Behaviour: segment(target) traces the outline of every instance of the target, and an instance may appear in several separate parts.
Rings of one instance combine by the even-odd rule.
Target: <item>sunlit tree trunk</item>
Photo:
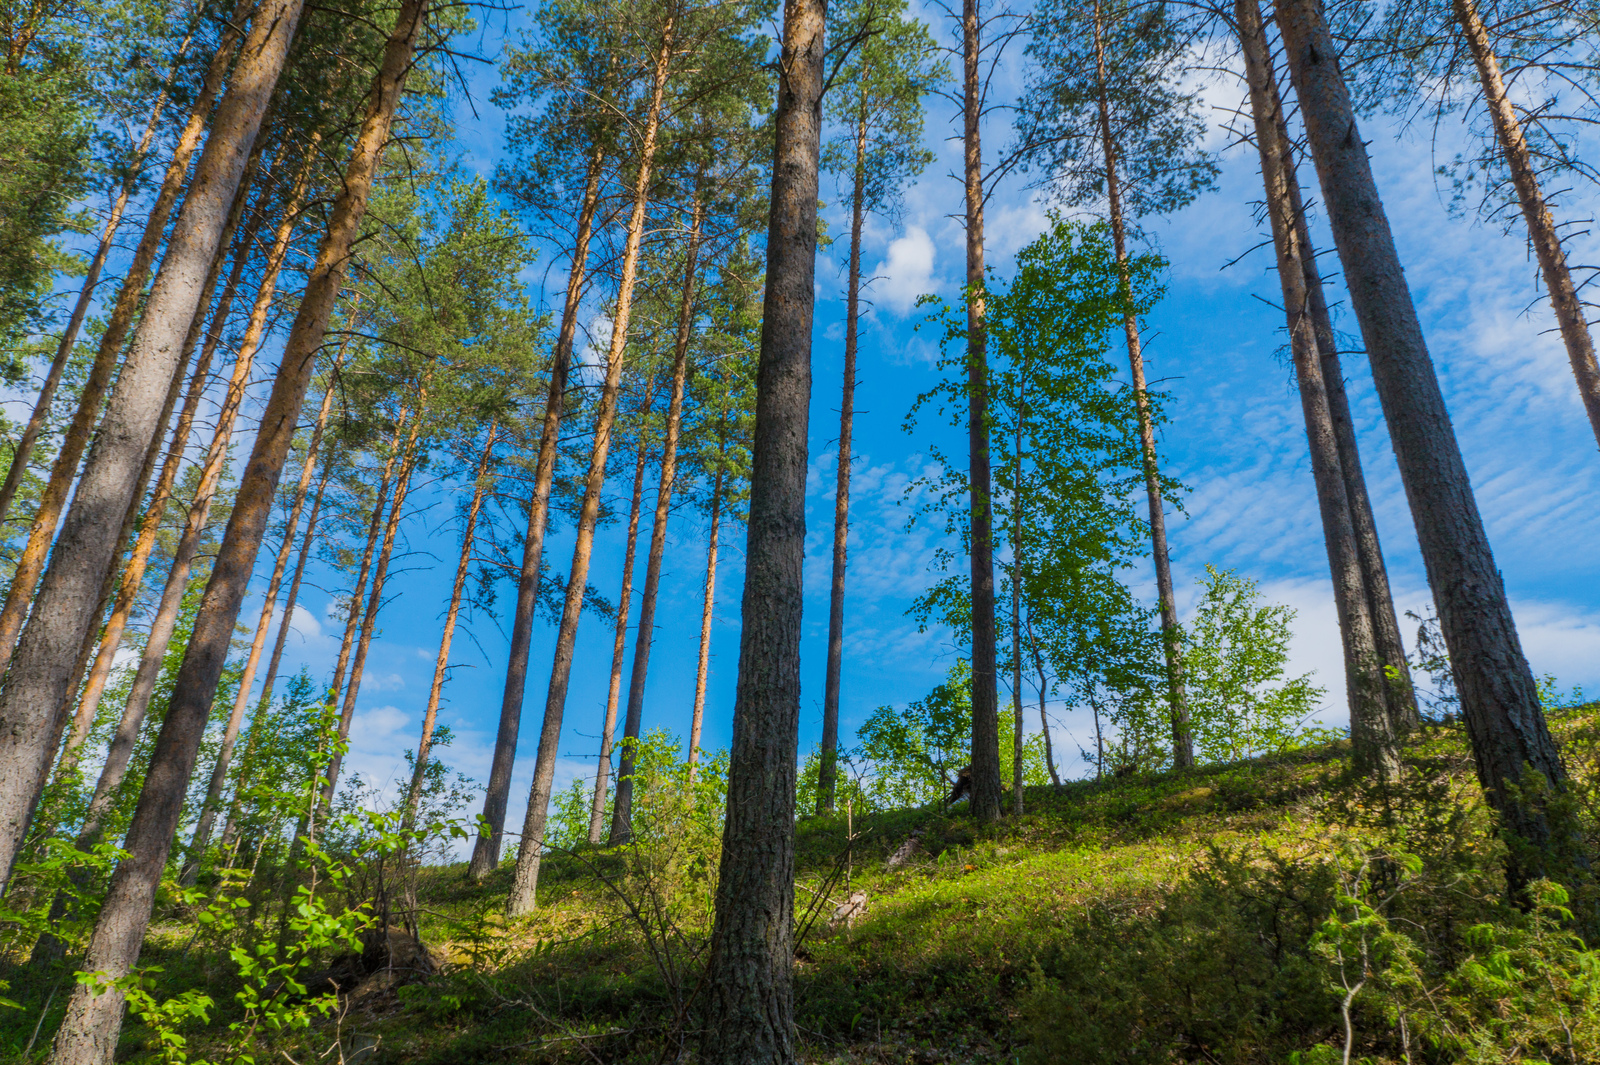
[[[1245,64],[1267,207],[1318,500],[1342,640],[1353,751],[1357,766],[1380,779],[1391,779],[1400,769],[1398,742],[1385,695],[1385,684],[1333,421],[1326,392],[1313,320],[1310,314],[1301,249],[1283,163],[1292,147],[1280,138],[1280,116],[1274,113],[1270,51],[1256,0],[1235,0],[1234,6]]]
[[[849,501],[861,275],[861,241],[865,209],[867,111],[864,101],[857,117],[854,169],[851,198],[851,228],[847,280],[846,313],[835,499],[829,625],[824,692],[822,734],[818,778],[817,813],[834,810],[837,778],[838,735],[843,646],[845,591],[848,555]]]
[[[311,269],[248,462],[158,737],[124,846],[129,855],[114,872],[86,952],[83,968],[119,980],[136,964],[211,707],[226,661],[227,653],[320,348],[344,277],[393,117],[408,74],[426,10],[425,0],[405,0],[396,17],[339,192],[330,211],[329,229]],[[112,990],[98,995],[82,984],[72,994],[54,1046],[52,1065],[103,1065],[111,1060],[123,1011],[122,995]],[[299,12],[295,0],[286,0],[279,19],[257,19],[288,34]],[[215,129],[228,129],[220,113]],[[248,42],[242,67],[253,55]],[[275,4],[261,15],[279,13]]]
[[[1526,843],[1515,849],[1508,871],[1514,886],[1547,874],[1560,875],[1570,861],[1588,864],[1570,830],[1554,827],[1542,793],[1519,790],[1527,769],[1539,774],[1558,792],[1566,787],[1566,771],[1547,726],[1414,306],[1372,172],[1334,45],[1316,0],[1283,0],[1277,8],[1277,19],[1353,307],[1359,321],[1417,532],[1481,781],[1505,828]]]
[[[405,802],[403,825],[408,829],[414,826],[431,750],[443,685],[447,676],[450,652],[466,580],[470,571],[477,522],[490,483],[489,470],[497,437],[498,423],[492,421],[486,433],[484,446],[474,481],[473,497],[467,512],[461,551],[446,614],[411,781]]]
[[[701,235],[701,206],[697,199],[693,205],[675,342],[672,387],[665,428],[665,438],[638,630],[636,634],[624,739],[637,741],[641,734],[644,697],[655,627],[654,620],[673,492],[684,395],[688,376],[688,351],[692,334],[696,291],[696,275]],[[636,751],[631,744],[625,745],[620,759],[610,842],[617,845],[632,838],[632,804]]]
[[[705,1065],[791,1065],[795,1054],[793,986],[794,824],[799,710],[808,425],[810,403],[822,94],[824,87],[826,0],[786,0],[779,61],[766,277],[759,359],[739,665],[723,839],[711,950],[706,972],[701,1062]]]
[[[1129,314],[1123,322],[1137,407],[1150,528],[1167,669],[1169,713],[1171,723],[1174,766],[1181,769],[1194,765],[1193,745],[1184,687],[1181,642],[1172,579],[1154,429],[1149,402],[1139,325],[1135,316]],[[1125,296],[1131,283],[1127,271],[1126,231],[1118,169],[1118,154],[1110,119],[1106,69],[1098,1],[1095,8],[1095,36],[1100,134],[1105,161],[1109,214],[1117,260],[1122,273]]]
[[[482,816],[490,831],[478,835],[469,865],[469,875],[480,882],[498,865],[526,685],[527,670],[542,561],[542,546],[547,523],[550,493],[559,454],[559,433],[579,309],[587,272],[588,256],[605,157],[604,147],[598,140],[591,149],[560,328],[553,352],[549,385],[529,509],[501,710]]]
[[[596,416],[594,438],[561,620],[558,629],[551,677],[514,881],[506,907],[511,915],[525,914],[534,908],[540,858],[566,696],[605,475],[605,469],[623,367],[639,256],[650,196],[650,182],[673,43],[674,19],[669,13],[655,62],[652,94],[640,143],[632,212],[628,225],[607,361],[605,382]]]
[[[724,471],[719,467],[714,480],[710,521],[699,646],[688,755],[690,781],[695,778],[698,761],[709,669],[710,644],[715,605],[715,594]]]

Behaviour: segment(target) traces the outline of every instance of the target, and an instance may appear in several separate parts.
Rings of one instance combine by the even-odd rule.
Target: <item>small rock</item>
[[[836,907],[829,921],[830,929],[835,930],[841,927],[851,928],[857,919],[865,915],[867,908],[867,896],[865,892],[858,891],[851,894],[845,902]]]
[[[921,854],[921,848],[920,839],[914,835],[905,840],[887,859],[885,865],[886,871],[892,871],[908,864]]]

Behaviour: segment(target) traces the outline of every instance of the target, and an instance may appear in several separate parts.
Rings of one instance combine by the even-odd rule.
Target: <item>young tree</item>
[[[829,118],[842,131],[824,147],[823,164],[849,186],[851,217],[847,273],[845,334],[834,513],[832,575],[817,810],[818,814],[834,808],[843,644],[849,505],[857,347],[860,311],[862,230],[867,212],[894,213],[902,185],[916,177],[934,157],[922,147],[923,120],[922,97],[946,74],[926,25],[906,20],[904,2],[885,4],[870,0],[865,3],[839,4],[830,14],[834,38],[848,37],[864,19],[876,20],[876,32],[865,40],[837,75]]]
[[[1368,352],[1447,644],[1480,779],[1507,830],[1526,844],[1512,852],[1509,876],[1519,886],[1542,875],[1559,875],[1573,857],[1576,841],[1552,819],[1541,792],[1517,788],[1530,769],[1558,792],[1566,787],[1566,770],[1546,724],[1426,344],[1371,169],[1334,43],[1315,0],[1284,0],[1275,13],[1351,299]]]
[[[707,968],[707,1007],[701,1054],[706,1065],[743,1065],[751,1060],[786,1065],[795,1060],[792,985],[793,847],[808,426],[826,17],[825,0],[786,0],[779,58],[773,175],[769,222],[739,668],[727,801],[711,954]]]
[[[1150,5],[1123,0],[1096,0],[1091,6],[1051,2],[1041,5],[1035,20],[1040,28],[1028,50],[1040,67],[1024,99],[1020,125],[1023,141],[1040,154],[1038,162],[1064,202],[1072,206],[1104,203],[1119,259],[1127,260],[1130,220],[1180,209],[1211,184],[1217,167],[1200,142],[1202,128],[1195,89],[1179,85],[1187,43],[1179,25],[1164,3]],[[1145,412],[1141,427],[1150,531],[1166,656],[1174,765],[1182,769],[1194,762],[1183,695],[1181,656],[1153,419]],[[1148,395],[1139,321],[1130,314],[1123,322],[1133,386],[1140,396]]]

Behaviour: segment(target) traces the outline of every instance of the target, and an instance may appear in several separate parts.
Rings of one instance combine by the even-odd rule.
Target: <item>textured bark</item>
[[[331,408],[332,388],[324,396],[286,523],[284,535],[264,597],[261,612],[241,676],[235,702],[223,732],[216,761],[180,878],[181,884],[192,885],[198,876],[201,860],[207,847],[231,764],[233,751],[249,700],[250,694],[294,541],[301,511],[307,498],[321,440]],[[313,157],[309,151],[269,258],[269,273],[274,274],[295,223]],[[257,308],[265,317],[265,304],[270,304],[271,290],[264,280]],[[339,363],[337,359],[330,375],[337,376]]]
[[[684,395],[688,374],[688,351],[693,327],[697,267],[701,234],[701,209],[698,200],[693,206],[675,343],[672,389],[666,421],[664,447],[638,629],[636,635],[624,738],[637,741],[641,734],[645,689],[654,635],[654,621],[671,504],[673,493]],[[636,753],[633,745],[625,745],[620,760],[610,842],[617,845],[632,838],[632,803]]]
[[[724,830],[711,951],[706,974],[705,1022],[700,1059],[705,1065],[789,1065],[795,1058],[793,986],[794,825],[805,536],[805,507],[817,229],[818,176],[825,45],[826,0],[786,0],[778,72],[774,157],[756,407],[740,650]]]
[[[596,414],[594,436],[561,620],[559,625],[543,723],[513,884],[507,903],[509,915],[530,913],[535,905],[539,867],[564,708],[606,470],[606,464],[623,368],[640,248],[644,233],[663,99],[672,53],[675,22],[669,13],[654,65],[652,94],[640,142],[632,211],[628,224],[602,395]]]
[[[125,842],[129,856],[115,869],[89,943],[82,969],[118,980],[136,964],[212,703],[223,671],[230,642],[315,364],[343,279],[427,7],[422,0],[405,0],[390,35],[325,237],[311,270],[213,568]],[[100,1065],[111,1060],[123,1010],[122,996],[114,991],[98,994],[80,984],[71,995],[54,1047],[53,1065]],[[298,7],[288,0],[279,19],[258,16],[258,23],[291,32]],[[220,114],[216,129],[227,129]],[[247,42],[245,63],[253,55]]]
[[[968,421],[970,513],[969,525],[971,613],[972,724],[970,810],[979,821],[997,820],[1002,811],[996,652],[996,613],[993,554],[993,503],[989,437],[987,343],[983,286],[985,282],[984,203],[980,130],[983,87],[980,78],[981,23],[978,0],[964,0],[962,17],[965,214],[966,238]]]
[[[1244,59],[1268,213],[1317,495],[1343,647],[1346,686],[1354,760],[1358,768],[1381,779],[1392,779],[1400,770],[1398,743],[1385,695],[1385,685],[1333,421],[1324,384],[1318,344],[1309,305],[1302,254],[1284,163],[1293,147],[1280,135],[1282,115],[1277,114],[1269,47],[1257,0],[1235,0],[1234,8]]]
[[[647,458],[644,424],[650,405],[648,397],[654,388],[646,387],[647,399],[643,407],[640,444],[637,450],[625,544],[625,552],[614,633],[606,710],[604,716],[595,786],[591,804],[589,839],[590,844],[601,844],[605,833],[605,821],[614,735],[618,713],[622,675],[626,652],[626,637],[631,610],[633,577]]]
[[[425,415],[426,396],[424,388],[403,452],[380,548],[372,577],[372,582],[343,698],[338,727],[338,742],[331,753],[322,783],[321,804],[324,815],[331,810],[355,708],[378,615],[382,607],[389,565],[417,457],[418,440]]]
[[[1181,643],[1172,579],[1153,422],[1150,409],[1139,326],[1135,316],[1128,314],[1123,323],[1137,408],[1151,536],[1168,679],[1169,716],[1171,721],[1174,767],[1181,769],[1194,766],[1193,744],[1184,689]],[[1124,293],[1128,294],[1127,250],[1116,146],[1113,140],[1106,83],[1107,79],[1100,22],[1100,8],[1097,1],[1095,26],[1100,134],[1105,161],[1109,214],[1117,260],[1123,276]]]
[[[867,110],[863,103],[857,118],[851,204],[851,225],[847,283],[846,315],[837,462],[829,620],[817,802],[817,814],[834,810],[837,778],[838,733],[843,648],[845,591],[848,559],[849,499],[861,277],[861,241],[865,209]]]
[[[86,316],[116,234],[168,99],[168,92],[164,87],[152,105],[146,128],[128,161],[127,168],[76,300],[41,388],[34,408],[13,453],[5,481],[0,487],[0,525],[5,521],[27,468],[62,375]],[[193,36],[192,31],[182,41],[174,56],[175,67],[187,51]]]
[[[1510,877],[1514,885],[1562,869],[1568,848],[1578,846],[1567,830],[1554,830],[1546,805],[1537,795],[1519,796],[1514,788],[1529,768],[1558,790],[1566,787],[1566,772],[1546,724],[1404,275],[1362,140],[1334,46],[1316,0],[1286,0],[1277,7],[1277,19],[1353,307],[1359,321],[1416,529],[1473,748],[1479,777],[1505,828],[1527,844],[1514,849]]]
[[[239,26],[254,0],[240,0],[203,82],[137,246],[80,396],[77,411],[65,434],[0,613],[0,675],[7,670],[30,609],[43,599],[34,595],[82,458],[139,306],[144,287],[231,55]],[[118,384],[118,393],[129,397],[155,375],[151,352],[168,352],[192,319],[200,282],[220,243],[220,227],[251,152],[272,90],[269,83],[259,98],[247,92],[253,115],[221,108],[168,248],[156,286],[147,302],[135,346],[124,361],[123,378],[131,367],[137,370],[127,386]],[[0,827],[0,884],[8,875],[10,860]],[[254,58],[248,42],[239,67],[250,72]],[[12,793],[6,771],[0,767],[0,790]],[[142,405],[152,414],[156,404],[141,394]],[[0,709],[0,733],[10,729]],[[124,487],[131,487],[131,470],[124,474]],[[113,451],[130,442],[119,441],[107,446]],[[298,0],[269,0],[275,6]],[[230,88],[229,97],[242,101]],[[58,620],[76,621],[76,615]]]
[[[74,770],[90,730],[145,575],[147,563],[163,521],[172,490],[183,462],[194,418],[210,382],[210,369],[244,270],[252,254],[254,237],[262,216],[254,212],[236,248],[229,277],[214,312],[210,313],[211,330],[204,330],[219,272],[245,201],[248,181],[243,181],[239,189],[216,257],[207,278],[171,385],[177,386],[203,331],[207,336],[190,378],[184,405],[172,434],[165,463],[145,510],[138,534],[116,586],[116,600],[99,639],[96,656],[84,684],[58,766],[58,775]],[[146,463],[159,446],[160,437],[153,437]],[[172,411],[168,404],[158,424],[165,425]],[[127,513],[137,514],[137,494]],[[108,577],[115,577],[116,565],[108,566]],[[65,700],[61,713],[71,712]],[[118,541],[126,543],[126,530]],[[169,386],[168,399],[175,395]],[[68,687],[70,702],[73,685]],[[92,625],[87,632],[92,639]]]
[[[709,668],[710,643],[715,604],[715,595],[724,471],[719,468],[714,480],[707,551],[707,557],[696,680],[688,753],[689,779],[694,780],[698,760]]]
[[[528,662],[551,488],[559,455],[559,433],[580,303],[587,273],[588,255],[605,156],[603,145],[597,142],[591,150],[559,333],[553,353],[551,373],[528,516],[500,717],[482,815],[490,830],[479,834],[469,865],[469,875],[481,882],[499,863],[507,804],[525,694]]]
[[[1541,189],[1528,146],[1513,105],[1508,96],[1489,34],[1473,0],[1453,0],[1453,9],[1477,68],[1487,107],[1503,157],[1510,172],[1533,248],[1536,254],[1584,407],[1596,438],[1600,443],[1600,368],[1581,299],[1572,278],[1557,227]]]
[[[443,685],[448,673],[450,651],[466,580],[469,574],[477,522],[490,481],[489,473],[498,427],[497,422],[491,422],[486,434],[482,455],[475,475],[473,496],[467,512],[461,551],[451,593],[428,699],[412,778],[405,803],[403,824],[406,829],[413,827],[428,765]]]
[[[229,208],[243,176],[297,21],[301,0],[269,0],[253,24],[226,96],[221,103],[140,323],[52,555],[53,562],[33,599],[32,616],[16,648],[6,689],[0,693],[0,884],[6,880],[65,723],[59,712],[71,683],[76,654],[95,618],[103,576],[117,548],[116,539],[135,490],[138,470],[155,433],[163,397],[180,361],[182,342],[196,311],[204,281],[218,249]],[[95,1021],[80,1038],[66,1035],[56,1057],[63,1063],[87,1062],[110,1052],[107,1024]]]

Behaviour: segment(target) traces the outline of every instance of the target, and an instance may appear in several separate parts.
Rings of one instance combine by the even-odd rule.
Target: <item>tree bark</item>
[[[644,424],[648,417],[652,387],[646,387],[647,399],[642,409],[640,442],[637,451],[625,545],[625,551],[617,614],[613,637],[613,648],[606,709],[604,717],[594,793],[592,797],[588,840],[593,845],[603,841],[613,741],[620,700],[621,681],[626,652],[626,637],[631,608],[633,576],[647,457]]]
[[[593,445],[553,663],[536,762],[513,884],[506,907],[512,916],[528,913],[535,907],[538,872],[566,696],[605,475],[605,469],[623,367],[640,248],[644,230],[663,99],[673,47],[674,16],[670,13],[662,30],[662,38],[655,62],[651,99],[641,140],[632,212],[627,229],[620,282],[606,366],[605,383],[597,413]]]
[[[706,1017],[700,1057],[704,1065],[791,1065],[795,1054],[793,986],[794,821],[805,539],[805,509],[822,93],[824,88],[826,0],[786,0],[778,75],[773,172],[759,363],[739,666],[723,840],[711,951],[706,974]]]
[[[65,723],[59,712],[71,683],[75,656],[95,618],[103,576],[117,548],[116,539],[135,490],[138,469],[156,431],[162,398],[180,362],[181,344],[196,311],[204,280],[219,247],[229,208],[244,174],[292,36],[302,0],[268,0],[252,25],[228,92],[218,107],[210,135],[129,352],[52,555],[53,563],[34,597],[31,620],[18,643],[5,690],[0,695],[0,884],[6,881]],[[61,1045],[56,1058],[68,1065],[110,1052],[107,1027],[102,1025]],[[45,513],[36,525],[54,527],[54,518]],[[33,584],[23,576],[12,591]],[[120,339],[101,350],[120,351]]]
[[[817,813],[831,812],[835,808],[840,695],[843,649],[845,588],[848,562],[849,499],[861,274],[861,241],[865,209],[867,107],[862,103],[857,119],[851,205],[852,212],[847,282],[847,297],[834,518],[832,572],[817,803]]]
[[[1275,113],[1270,52],[1257,0],[1235,0],[1234,8],[1244,58],[1266,200],[1301,403],[1343,645],[1347,697],[1354,762],[1359,769],[1380,779],[1392,779],[1400,770],[1398,741],[1385,696],[1385,684],[1333,420],[1324,384],[1318,344],[1309,308],[1303,260],[1284,165],[1292,146],[1280,137],[1281,116]]]
[[[118,980],[136,963],[210,709],[225,665],[227,652],[319,350],[344,276],[426,11],[425,0],[405,0],[390,35],[325,237],[311,271],[243,477],[154,750],[125,844],[130,857],[120,862],[110,882],[82,968]],[[80,984],[71,996],[53,1051],[52,1065],[102,1065],[111,1059],[123,1010],[122,996],[113,990],[99,994]],[[281,18],[258,17],[258,23],[288,33],[298,12],[298,0],[283,0]],[[230,129],[220,113],[216,130]],[[240,86],[242,72],[235,70],[235,90]],[[244,67],[253,54],[247,44]]]
[[[1516,787],[1530,768],[1558,792],[1566,787],[1566,771],[1550,736],[1402,269],[1330,35],[1315,0],[1286,0],[1277,7],[1277,18],[1349,292],[1361,329],[1418,535],[1481,780],[1506,829],[1527,844],[1514,850],[1508,873],[1514,886],[1562,869],[1567,860],[1585,861],[1569,829],[1554,829],[1546,801],[1537,794],[1518,794]]]
[[[693,205],[675,344],[672,389],[665,429],[665,439],[638,630],[636,634],[624,739],[637,741],[641,734],[645,689],[654,633],[654,620],[675,476],[684,395],[688,374],[688,350],[692,334],[696,291],[696,275],[701,235],[701,206],[697,198]],[[609,841],[613,846],[632,839],[632,804],[636,754],[635,746],[626,744],[620,758],[615,802]]]
[[[466,580],[470,570],[476,526],[489,483],[489,469],[497,434],[498,422],[491,422],[487,431],[481,458],[475,476],[473,497],[466,516],[462,546],[445,620],[425,714],[412,778],[405,803],[403,825],[408,830],[414,826],[430,754],[443,685],[448,673],[450,651]]]
[[[990,455],[985,310],[984,200],[980,130],[983,91],[980,78],[981,24],[977,0],[964,0],[962,17],[965,214],[966,241],[968,416],[969,456],[972,692],[971,811],[980,822],[998,819],[1002,809],[999,742],[993,556],[993,503]]]
[[[139,306],[143,290],[193,154],[231,56],[236,30],[254,0],[240,0],[180,138],[103,334],[72,421],[64,437],[0,613],[0,675],[8,669],[30,608],[45,600],[35,594],[82,457]],[[189,324],[199,300],[200,279],[215,256],[228,204],[244,175],[273,87],[256,83],[243,95],[228,94],[255,112],[220,109],[149,299],[132,350],[124,360],[117,395],[131,396],[140,385],[149,391],[158,375],[150,352],[168,355],[154,360],[165,367],[175,340]],[[143,394],[134,436],[139,438],[156,404]],[[0,884],[9,876],[10,860],[0,827]],[[239,66],[249,72],[255,65],[249,41]],[[131,440],[107,444],[108,452],[132,450]],[[0,790],[13,794],[6,769],[0,767]],[[114,423],[108,410],[105,426],[122,430],[122,418]],[[131,469],[123,472],[123,489],[131,489]],[[0,709],[0,731],[7,731],[5,710]],[[268,0],[276,6],[301,0]],[[76,622],[76,612],[57,620]],[[75,556],[75,562],[87,562],[91,556]],[[0,820],[10,820],[10,813],[0,811]],[[148,441],[136,448],[141,457]],[[87,469],[81,483],[90,483]]]
[[[1484,24],[1473,0],[1453,0],[1453,9],[1475,63],[1495,133],[1512,179],[1570,362],[1581,399],[1596,438],[1600,442],[1600,368],[1583,307],[1570,272],[1558,230],[1541,189],[1526,140],[1503,81],[1497,57]]]
[[[719,467],[715,477],[713,489],[698,659],[688,754],[689,778],[692,782],[696,777],[709,668],[710,639],[714,614],[720,519],[724,471]]]
[[[77,339],[138,176],[141,163],[148,152],[168,99],[168,90],[164,87],[152,105],[146,128],[135,148],[102,232],[95,254],[91,258],[83,283],[28,422],[13,452],[10,466],[0,492],[0,525],[6,521],[52,403],[55,392]],[[192,29],[174,54],[174,75],[193,38]]]
[[[1129,313],[1123,323],[1137,408],[1154,561],[1168,679],[1169,712],[1172,730],[1174,768],[1184,769],[1194,766],[1193,744],[1184,689],[1181,641],[1171,573],[1154,428],[1150,410],[1139,326],[1135,316]],[[1110,118],[1106,69],[1098,0],[1094,26],[1097,67],[1098,103],[1102,145],[1105,159],[1110,222],[1125,297],[1130,295],[1131,282],[1127,267],[1126,237],[1115,143]]]
[[[527,669],[542,560],[542,546],[547,523],[550,491],[559,454],[559,433],[579,307],[586,279],[589,248],[605,156],[604,146],[598,139],[591,150],[559,334],[553,353],[550,379],[529,510],[501,711],[482,816],[489,826],[488,834],[479,833],[469,865],[469,875],[480,882],[498,866],[527,678]]]

